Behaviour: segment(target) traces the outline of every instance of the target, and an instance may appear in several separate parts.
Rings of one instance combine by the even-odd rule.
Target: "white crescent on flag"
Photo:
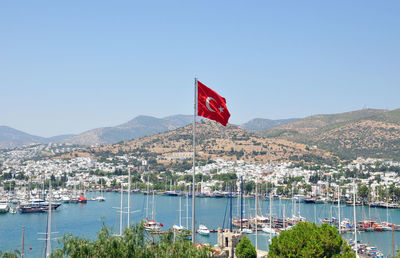
[[[208,103],[212,100],[216,101],[215,100],[215,99],[211,97],[207,97],[206,102],[206,107],[207,107],[209,111],[213,112],[217,112],[210,107],[210,103]]]

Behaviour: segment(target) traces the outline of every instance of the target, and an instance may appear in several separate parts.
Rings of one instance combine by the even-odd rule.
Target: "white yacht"
[[[247,234],[252,234],[253,233],[252,229],[247,228],[243,228],[242,231],[243,232]]]
[[[264,226],[262,229],[263,232],[272,234],[276,234],[276,231],[272,228],[271,228],[268,226]]]
[[[1,200],[3,201],[0,201],[0,213],[7,213],[9,211],[9,207],[8,202],[4,201],[6,200]]]
[[[185,227],[181,225],[175,225],[177,224],[173,225],[173,229],[176,231],[180,231],[185,229]]]
[[[210,233],[209,229],[204,225],[202,224],[199,225],[198,233],[202,235],[209,235]]]
[[[100,202],[107,200],[102,196],[104,195],[98,195],[100,196],[96,197],[96,200]]]

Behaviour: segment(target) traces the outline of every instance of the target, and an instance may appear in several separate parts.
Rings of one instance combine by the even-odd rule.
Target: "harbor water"
[[[104,193],[105,202],[89,201],[85,204],[62,204],[52,215],[53,249],[58,246],[57,239],[68,233],[85,238],[95,238],[103,223],[119,233],[119,218],[120,194],[113,192]],[[37,240],[45,236],[38,233],[46,232],[47,213],[17,214],[6,213],[8,214],[0,214],[0,251],[22,250],[22,229],[25,228],[25,257],[43,257],[45,250],[45,241]],[[164,225],[163,230],[167,230],[179,222],[179,198],[181,198],[181,217],[182,225],[186,227],[187,222],[190,229],[191,221],[191,198],[189,198],[189,208],[185,197],[174,196],[154,195],[154,213],[156,221]],[[216,229],[220,227],[229,228],[229,198],[196,198],[196,229],[199,224],[204,224],[210,229]],[[291,200],[281,200],[273,199],[272,212],[274,217],[282,217],[284,212],[289,217],[294,211],[297,216],[300,208],[300,215],[310,221],[320,223],[320,219],[338,217],[337,205],[325,204],[296,204],[295,210]],[[400,225],[400,209],[372,208],[357,206],[357,219],[360,220],[372,218],[376,221],[388,221]],[[382,232],[362,232],[358,234],[358,240],[376,247],[386,255],[392,254],[392,231]],[[131,212],[130,219],[132,225],[146,218],[147,195],[139,194],[131,194]],[[269,235],[259,230],[258,235],[258,249],[268,250]],[[245,217],[254,217],[254,199],[248,198],[244,203]],[[217,233],[212,233],[208,236],[197,235],[197,241],[214,245],[217,241]],[[347,218],[353,221],[353,207],[341,204],[341,219]],[[269,199],[264,199],[259,205],[258,213],[269,217]],[[237,198],[233,198],[233,216],[235,219],[239,215]],[[400,231],[394,231],[395,248],[400,249]],[[150,218],[153,211],[152,196],[149,194],[149,208],[148,213]],[[342,235],[346,239],[353,239],[355,234],[347,233]],[[127,214],[123,214],[123,227],[127,226]],[[247,235],[255,245],[255,233]],[[87,194],[88,199],[99,194],[92,192]],[[126,211],[127,194],[124,194],[124,206]],[[187,221],[185,211],[188,207],[189,217]]]

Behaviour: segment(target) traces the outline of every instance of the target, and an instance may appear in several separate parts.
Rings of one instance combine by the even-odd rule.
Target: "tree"
[[[358,190],[358,194],[361,198],[366,199],[368,197],[370,190],[368,187],[369,186],[363,185],[359,185]]]
[[[255,190],[255,182],[253,181],[248,181],[250,182],[246,182],[244,185],[244,189],[246,193],[250,193],[253,192],[254,188]]]
[[[238,258],[255,258],[257,257],[257,253],[255,248],[250,241],[245,234],[235,249],[235,253]]]
[[[9,251],[2,253],[4,252],[0,251],[0,257],[5,258],[17,258],[21,256],[21,254],[19,250],[15,250],[13,251]]]
[[[269,249],[268,257],[355,257],[355,254],[351,253],[350,248],[338,233],[335,227],[327,224],[323,224],[319,227],[315,223],[301,222],[290,230],[282,231],[278,237],[274,237],[270,246]]]
[[[183,236],[177,235],[174,242],[173,231],[170,231],[166,234],[160,235],[157,241],[144,229],[144,224],[140,223],[125,229],[122,236],[115,236],[112,231],[104,226],[98,234],[97,239],[86,239],[79,237],[75,237],[70,234],[63,237],[60,241],[62,247],[52,252],[52,257],[86,257],[90,258],[99,257],[111,258],[118,257],[126,258],[137,257],[142,257],[153,258],[160,257],[173,258],[177,257],[179,258],[194,257],[203,258],[211,257],[212,252],[210,248],[206,246],[199,248],[195,246]]]

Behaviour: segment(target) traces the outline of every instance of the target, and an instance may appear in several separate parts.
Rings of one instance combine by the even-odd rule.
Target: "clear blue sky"
[[[220,0],[200,1],[88,1],[24,1],[2,0],[0,7],[0,125],[7,125],[36,135],[45,136],[80,132],[97,127],[118,125],[142,114],[162,117],[174,114],[193,114],[193,80],[195,76],[226,98],[232,123],[241,123],[256,117],[276,119],[307,116],[320,113],[336,113],[360,109],[364,107],[390,109],[400,108],[400,0],[288,1],[224,1]]]

